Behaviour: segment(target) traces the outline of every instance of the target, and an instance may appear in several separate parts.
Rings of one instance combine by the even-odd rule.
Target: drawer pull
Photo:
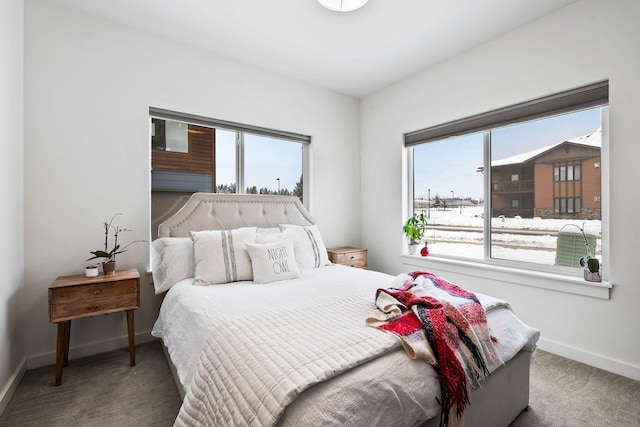
[[[94,309],[99,309],[99,304],[95,304],[94,307]]]
[[[94,293],[95,295],[99,295],[100,294],[100,290],[96,290]]]
[[[351,256],[350,260],[351,258],[352,260],[355,259],[355,256]]]

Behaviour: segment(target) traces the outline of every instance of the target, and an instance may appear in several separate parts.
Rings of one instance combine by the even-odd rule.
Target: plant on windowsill
[[[119,234],[123,232],[133,231],[131,229],[121,228],[113,223],[116,217],[123,214],[119,213],[115,213],[109,222],[103,222],[105,232],[104,249],[89,252],[94,255],[85,261],[101,258],[103,259],[102,264],[104,274],[107,275],[114,274],[116,266],[116,255],[124,253],[129,246],[135,243],[145,241],[143,240],[136,240],[127,244],[122,248],[118,242]],[[111,230],[113,232],[114,240],[113,246],[109,251],[109,234]]]
[[[403,227],[403,230],[408,240],[409,248],[409,254],[414,256],[417,252],[417,248],[421,241],[426,230],[427,224],[427,220],[423,211],[419,214],[414,213],[413,216],[407,219]]]
[[[587,255],[582,257],[578,259],[578,263],[584,270],[584,278],[586,281],[597,282],[601,282],[602,280],[600,270],[600,264],[599,260],[595,257],[590,248],[583,227],[580,227],[574,224],[566,224],[559,230],[562,231],[566,226],[571,226],[575,227],[579,229],[582,235],[587,252]]]

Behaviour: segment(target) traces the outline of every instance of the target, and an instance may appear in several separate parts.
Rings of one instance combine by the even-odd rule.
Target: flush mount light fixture
[[[366,4],[370,0],[317,0],[321,5],[330,10],[340,12],[346,12],[355,10],[360,8]]]

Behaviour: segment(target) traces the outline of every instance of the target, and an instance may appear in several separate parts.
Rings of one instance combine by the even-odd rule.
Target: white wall
[[[519,316],[542,331],[541,347],[640,379],[640,348],[634,327],[640,323],[640,285],[635,278],[635,243],[640,231],[634,213],[640,211],[640,200],[633,185],[640,177],[637,165],[640,136],[639,32],[636,26],[640,13],[633,0],[608,2],[585,0],[363,99],[360,106],[352,99],[215,56],[37,0],[25,1],[24,188],[24,216],[21,205],[22,173],[21,95],[16,88],[21,80],[21,1],[2,2],[0,50],[0,123],[5,130],[0,137],[4,155],[0,160],[0,196],[17,206],[0,214],[5,224],[11,224],[0,248],[7,285],[0,286],[0,300],[9,316],[0,317],[0,342],[12,350],[0,353],[0,388],[27,354],[31,366],[54,363],[55,327],[47,322],[47,287],[57,275],[80,273],[89,252],[101,244],[101,222],[115,212],[124,212],[121,224],[134,229],[133,238],[146,238],[149,225],[149,156],[147,119],[149,106],[153,106],[312,135],[311,207],[329,246],[361,243],[369,249],[370,266],[393,274],[415,268],[402,263],[403,133],[606,78],[610,78],[611,144],[610,199],[611,279],[615,285],[610,300],[599,300],[447,272],[447,276],[461,285],[510,300]],[[125,316],[112,315],[73,322],[71,357],[125,345]],[[136,330],[143,339],[154,321],[159,303],[145,277],[142,290],[142,307],[136,314]],[[147,270],[147,245],[138,245],[119,258],[121,266]],[[24,280],[22,304],[13,304]],[[25,346],[17,324],[19,316],[24,325]],[[427,260],[423,266],[439,271]],[[22,305],[24,312],[11,314]]]
[[[364,246],[368,247],[371,266],[393,274],[423,267],[441,274],[465,287],[509,300],[521,318],[542,331],[540,347],[640,380],[640,348],[638,344],[640,319],[640,281],[637,274],[640,200],[636,183],[640,181],[640,119],[640,8],[634,0],[618,0],[614,1],[584,0],[427,70],[363,99],[361,103],[362,199],[362,237]],[[610,265],[606,266],[614,284],[610,301],[511,284],[503,280],[475,278],[474,269],[445,271],[439,263],[429,259],[409,265],[403,263],[403,195],[405,191],[402,134],[607,78],[610,83]],[[379,224],[393,224],[383,228]]]
[[[148,108],[152,106],[248,124],[312,135],[311,210],[329,246],[359,242],[359,106],[356,100],[230,61],[218,56],[137,32],[85,14],[49,4],[45,1],[27,0],[25,6],[25,282],[26,300],[24,312],[29,367],[54,362],[56,328],[47,321],[47,286],[59,275],[81,273],[90,250],[97,250],[102,243],[102,223],[116,212],[123,212],[119,225],[134,229],[131,238],[147,239],[149,227],[149,163]],[[71,358],[127,344],[121,338],[126,336],[124,315],[115,314],[73,321],[71,333]],[[136,331],[143,339],[155,320],[159,301],[145,278],[142,285],[141,308],[136,314]],[[148,247],[139,243],[117,259],[121,268],[136,267],[143,273],[148,269]]]
[[[25,356],[21,309],[21,289],[24,279],[24,256],[23,233],[24,229],[23,190],[23,21],[23,0],[3,0],[0,5],[0,199],[3,207],[0,211],[0,222],[3,226],[2,240],[0,238],[0,270],[2,274],[0,291],[0,414],[6,405],[21,374]]]

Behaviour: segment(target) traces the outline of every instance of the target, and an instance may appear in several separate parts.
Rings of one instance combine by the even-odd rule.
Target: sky
[[[281,191],[287,189],[292,191],[302,175],[302,143],[267,137],[245,134],[245,187],[256,186],[258,190],[263,187],[276,191],[279,183]],[[216,181],[217,185],[235,183],[235,132],[224,130],[216,129]]]
[[[483,198],[483,174],[476,171],[483,162],[483,137],[481,132],[414,147],[414,193],[417,198],[456,198],[471,198],[477,200]],[[600,107],[494,129],[492,133],[492,160],[497,160],[592,133],[600,126],[601,118]],[[275,191],[278,187],[292,191],[302,174],[302,144],[274,138],[245,134],[245,188],[255,185],[258,189],[265,187]],[[216,128],[216,161],[217,185],[235,183],[235,132]],[[456,144],[455,150],[450,149],[452,142]]]
[[[427,199],[430,193],[431,198],[451,198],[453,193],[454,198],[472,198],[477,200],[483,197],[483,174],[476,171],[483,162],[483,133],[476,133],[421,145],[414,148],[414,194],[416,198]],[[581,111],[494,129],[492,133],[492,160],[499,160],[546,146],[558,143],[592,133],[601,126],[601,109],[597,107]],[[457,144],[452,150],[452,143]]]

